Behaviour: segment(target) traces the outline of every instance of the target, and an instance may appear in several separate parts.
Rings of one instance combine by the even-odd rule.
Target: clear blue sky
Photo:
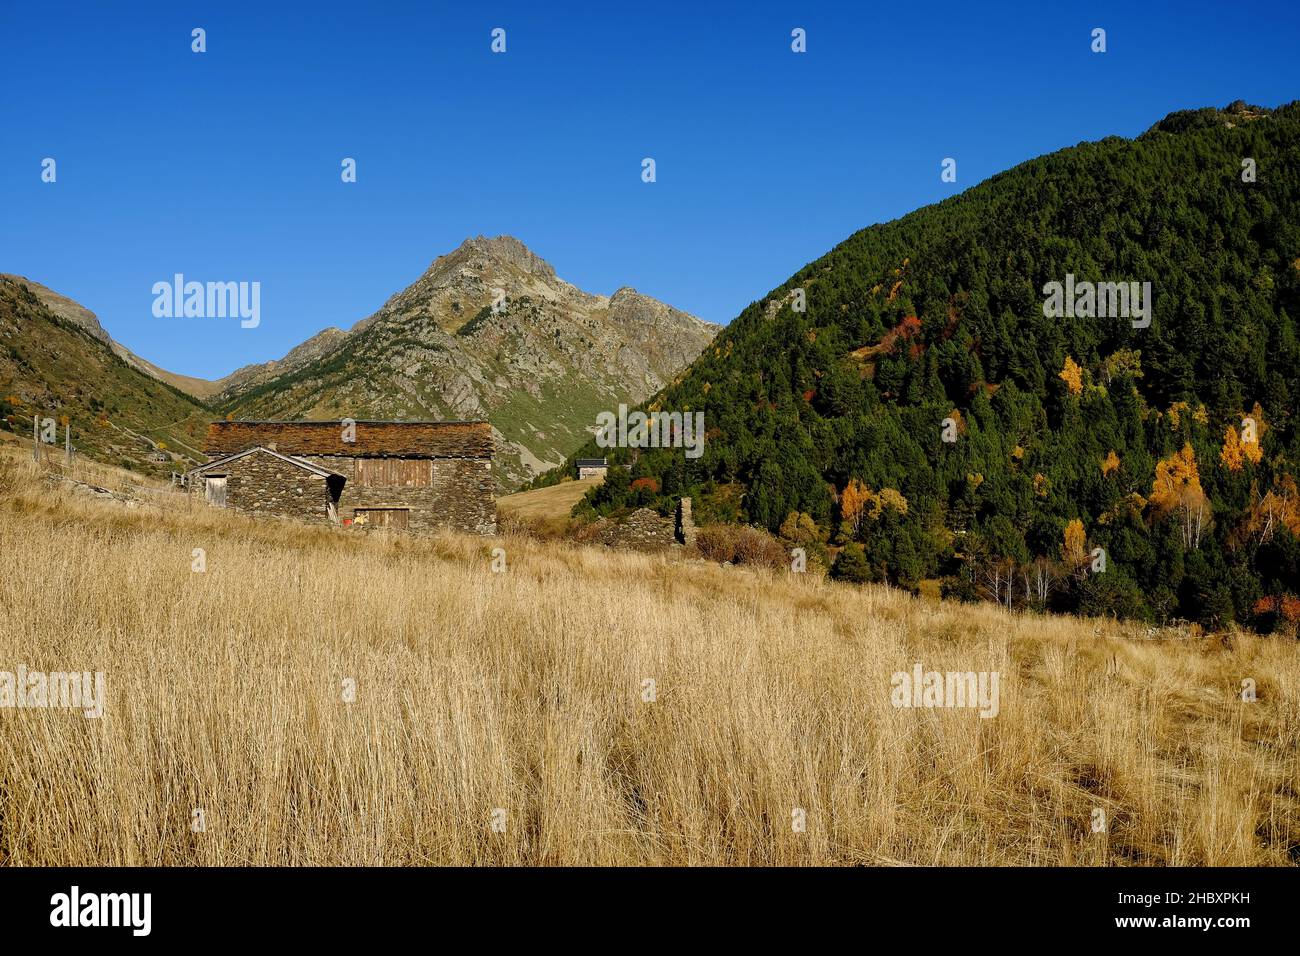
[[[472,235],[515,234],[581,289],[607,294],[626,284],[714,322],[723,322],[851,233],[949,195],[1030,157],[1109,134],[1134,136],[1171,111],[1244,100],[1271,107],[1300,97],[1300,3],[974,3],[677,3],[213,2],[4,2],[0,3],[0,270],[27,275],[85,304],[129,348],[175,372],[215,378],[242,364],[274,358],[326,325],[348,327],[419,276],[432,260]],[[260,281],[263,319],[255,330],[226,319],[157,319],[150,287],[177,272],[193,280]],[[957,186],[939,181],[941,159],[958,159]],[[358,160],[358,183],[340,182],[342,157]],[[1093,27],[1107,29],[1107,53],[1089,52]],[[792,28],[807,29],[807,54],[790,52]],[[57,184],[40,182],[42,158],[57,159]],[[490,52],[492,28],[507,30],[507,53]],[[193,27],[207,29],[207,53],[191,53]],[[658,182],[641,182],[641,159],[656,159]]]

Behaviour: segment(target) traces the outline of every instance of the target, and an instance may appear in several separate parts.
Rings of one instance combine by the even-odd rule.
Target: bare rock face
[[[422,276],[348,331],[326,329],[276,362],[246,367],[225,379],[217,403],[236,417],[258,418],[489,419],[500,437],[497,464],[502,488],[510,488],[559,463],[590,436],[598,412],[640,402],[664,386],[703,350],[719,328],[626,287],[609,297],[587,293],[558,278],[553,268],[512,236],[470,238],[453,252],[437,257]]]

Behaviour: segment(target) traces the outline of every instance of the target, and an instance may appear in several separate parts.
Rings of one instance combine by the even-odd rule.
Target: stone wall
[[[409,508],[408,531],[427,532],[447,528],[468,533],[490,535],[496,532],[495,488],[490,459],[472,458],[441,458],[432,460],[432,484],[414,487],[361,487],[356,480],[356,458],[303,455],[302,458],[347,478],[338,506],[339,518],[351,518],[356,508]]]
[[[607,546],[646,551],[663,551],[682,545],[694,547],[696,539],[696,527],[693,521],[691,499],[687,497],[680,500],[674,517],[663,517],[651,509],[642,508],[617,521],[602,518],[596,523],[593,539]]]
[[[625,519],[619,522],[608,522],[599,530],[598,539],[605,545],[644,551],[660,551],[669,549],[676,544],[674,519],[663,517],[651,509],[643,508],[633,512]]]
[[[250,515],[282,517],[310,523],[332,523],[328,511],[329,494],[325,479],[272,455],[254,452],[213,470],[226,475],[226,508]],[[201,472],[190,477],[189,493],[202,501],[205,497],[206,480]]]

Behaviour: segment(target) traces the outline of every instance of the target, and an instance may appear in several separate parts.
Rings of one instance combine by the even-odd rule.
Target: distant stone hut
[[[193,497],[202,496],[209,504],[253,515],[281,517],[322,524],[340,523],[423,532],[444,528],[479,534],[495,534],[496,514],[492,471],[493,439],[488,422],[223,421],[210,423],[205,449],[211,461],[186,473],[184,483]]]
[[[597,459],[588,459],[578,458],[575,463],[578,480],[590,477],[605,477],[608,470],[607,460],[603,458]]]

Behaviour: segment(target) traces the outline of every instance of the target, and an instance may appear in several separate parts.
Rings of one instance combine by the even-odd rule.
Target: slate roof
[[[491,459],[493,453],[493,441],[490,424],[485,421],[355,421],[355,442],[344,442],[344,423],[339,421],[219,421],[209,424],[205,450],[209,456],[227,455],[256,446],[274,446],[278,452],[290,455],[305,455],[359,457],[457,458]]]

